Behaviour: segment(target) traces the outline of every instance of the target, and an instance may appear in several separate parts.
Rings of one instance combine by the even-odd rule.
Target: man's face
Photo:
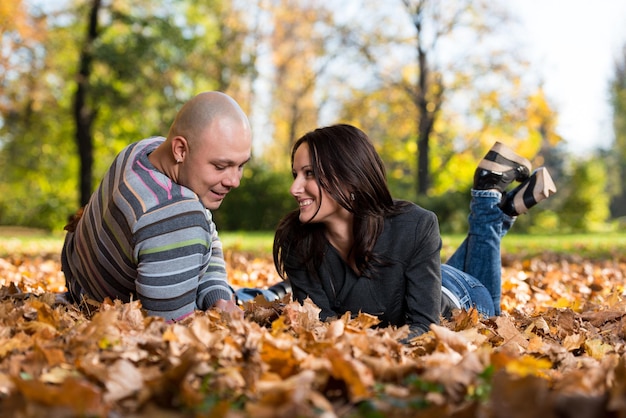
[[[188,153],[184,161],[179,167],[179,183],[194,191],[207,209],[212,210],[218,209],[226,195],[230,190],[239,186],[245,164],[251,159],[251,134],[249,129],[246,125],[227,118],[213,121],[202,133],[200,138],[187,139],[188,146]]]

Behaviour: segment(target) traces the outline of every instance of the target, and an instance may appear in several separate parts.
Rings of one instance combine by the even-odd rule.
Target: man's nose
[[[223,180],[224,185],[231,188],[235,188],[239,187],[242,175],[242,171],[238,167],[234,167],[231,169],[227,170],[226,176]]]

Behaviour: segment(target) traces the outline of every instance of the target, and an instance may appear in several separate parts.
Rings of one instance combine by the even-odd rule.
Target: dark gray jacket
[[[441,261],[440,257],[441,241],[437,217],[434,213],[413,204],[407,212],[385,220],[384,229],[375,246],[374,251],[383,261],[376,269],[375,278],[360,277],[345,263],[335,248],[328,243],[324,260],[318,271],[321,280],[312,277],[305,270],[292,268],[287,271],[294,298],[302,303],[308,296],[322,310],[319,317],[323,320],[335,316],[340,316],[349,311],[354,314],[361,312],[375,315],[382,321],[381,326],[410,324],[411,337],[428,331],[430,324],[438,324],[441,311]],[[293,260],[287,264],[293,266]]]

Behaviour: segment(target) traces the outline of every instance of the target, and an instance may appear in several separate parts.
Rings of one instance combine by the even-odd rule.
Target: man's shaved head
[[[215,91],[199,93],[187,102],[179,111],[175,119],[170,128],[168,136],[169,141],[176,136],[182,136],[192,143],[202,136],[202,132],[217,118],[224,119],[230,119],[235,122],[241,122],[249,127],[249,122],[245,114],[236,101],[229,96],[223,93]]]

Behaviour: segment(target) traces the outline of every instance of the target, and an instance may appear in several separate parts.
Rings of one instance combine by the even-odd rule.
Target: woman
[[[295,143],[291,157],[294,180],[290,190],[300,207],[282,219],[277,229],[274,242],[274,262],[281,277],[290,283],[294,299],[302,302],[308,297],[321,309],[320,318],[325,319],[351,313],[365,312],[377,316],[381,321],[380,326],[409,324],[412,338],[429,330],[430,324],[437,324],[441,315],[449,318],[452,308],[475,308],[484,316],[500,314],[501,272],[500,241],[512,225],[516,217],[557,190],[545,167],[531,173],[530,162],[498,142],[480,163],[475,175],[470,208],[468,237],[445,265],[440,264],[441,239],[436,215],[410,202],[393,199],[387,186],[384,165],[366,134],[351,125],[336,125],[310,131]],[[523,183],[508,193],[504,190],[516,180]]]

